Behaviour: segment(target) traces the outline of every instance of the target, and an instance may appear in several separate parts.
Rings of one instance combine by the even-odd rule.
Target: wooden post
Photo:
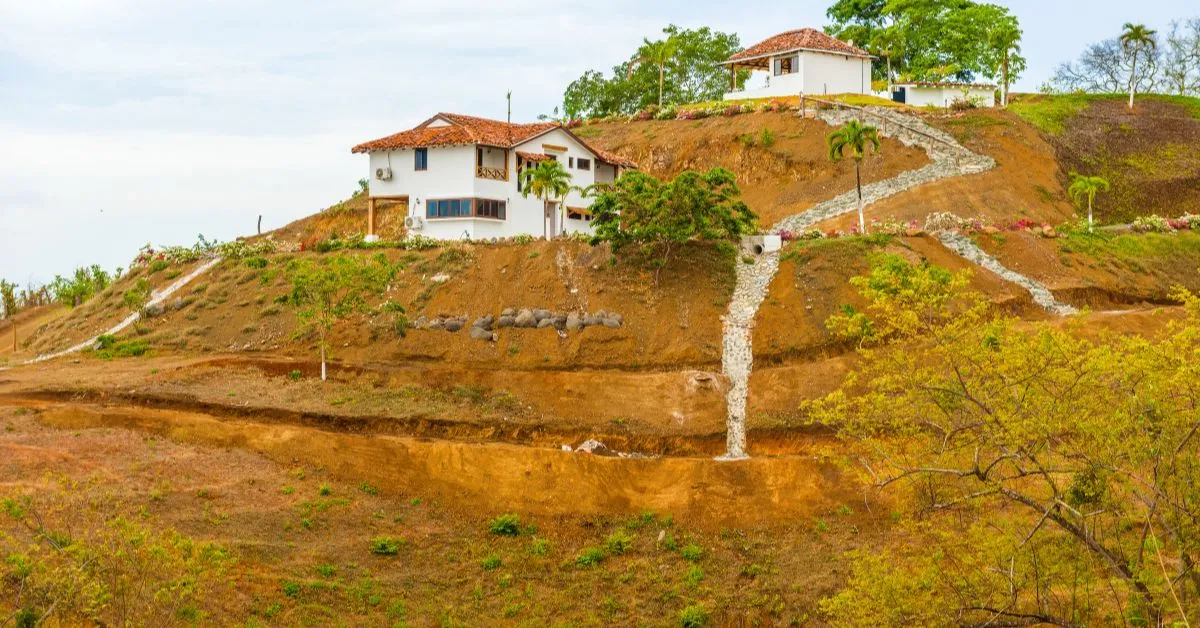
[[[374,197],[368,197],[368,224],[367,235],[369,236],[374,235],[375,219],[375,211],[376,203]]]
[[[257,226],[257,232],[260,236],[261,234],[262,217],[261,213],[258,217]]]
[[[806,107],[806,101],[805,96],[801,93],[800,98],[801,118],[807,118]]]
[[[731,64],[730,67],[730,92],[736,91],[736,66]]]

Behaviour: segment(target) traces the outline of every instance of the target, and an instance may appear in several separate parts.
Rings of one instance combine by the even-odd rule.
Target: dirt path
[[[25,362],[25,364],[35,364],[75,353],[95,344],[100,335],[115,335],[132,325],[142,317],[139,311],[131,314],[119,323],[106,331],[61,351],[49,354],[42,355]],[[165,288],[152,293],[145,307],[159,305],[180,289],[221,262],[221,258],[217,257],[207,262]]]
[[[757,258],[754,263],[738,265],[736,288],[723,322],[722,370],[728,382],[727,403],[726,450],[719,461],[745,460],[749,456],[746,445],[746,404],[753,365],[752,332],[755,316],[779,267],[779,253],[771,253]],[[872,108],[862,111],[819,111],[818,116],[832,127],[840,125],[853,118],[867,117],[877,125],[881,135],[894,137],[906,145],[925,148],[933,162],[922,168],[904,172],[893,178],[864,186],[862,190],[864,203],[872,203],[922,185],[943,179],[985,172],[996,165],[991,158],[973,153],[956,142],[952,137],[929,126],[918,118]],[[858,210],[857,192],[853,190],[816,205],[809,210],[783,219],[771,228],[772,233],[805,231],[821,221]]]

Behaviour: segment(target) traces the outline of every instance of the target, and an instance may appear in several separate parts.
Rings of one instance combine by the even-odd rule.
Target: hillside
[[[355,243],[366,221],[362,194],[261,237],[279,245],[274,253],[224,259],[115,339],[116,346],[30,365],[23,362],[92,338],[130,314],[123,296],[141,280],[160,290],[198,267],[200,262],[140,267],[77,308],[49,307],[18,316],[18,352],[4,351],[6,325],[0,323],[0,470],[20,480],[6,484],[4,492],[37,498],[57,525],[96,528],[87,490],[116,477],[104,507],[219,547],[238,560],[205,584],[214,594],[206,621],[476,624],[482,618],[531,623],[654,623],[700,605],[713,623],[804,624],[821,615],[817,604],[852,579],[850,553],[909,550],[913,531],[897,520],[899,498],[868,491],[847,458],[854,451],[800,407],[835,390],[864,362],[859,345],[834,335],[826,321],[869,304],[850,279],[868,274],[881,254],[964,274],[993,311],[1018,316],[1017,329],[1065,329],[1081,338],[1155,335],[1184,316],[1169,294],[1177,284],[1200,290],[1200,234],[1187,230],[1158,234],[1059,227],[1075,213],[1063,187],[1074,156],[1111,150],[1086,144],[1079,118],[1106,112],[1102,101],[1061,118],[1061,133],[1028,111],[904,112],[995,162],[995,168],[923,182],[867,206],[890,232],[787,242],[751,316],[746,424],[752,460],[713,463],[727,448],[729,319],[766,263],[726,245],[691,243],[659,272],[638,258],[573,240],[368,246]],[[590,143],[637,160],[655,177],[720,166],[736,172],[744,198],[766,226],[813,208],[853,189],[854,165],[827,159],[828,124],[787,112],[669,121],[604,122],[577,129]],[[381,256],[398,270],[385,288],[331,329],[329,382],[319,380],[317,337],[288,302],[293,264]],[[925,151],[889,137],[863,167],[864,184],[882,184],[937,165]],[[936,212],[951,212],[975,225],[956,225],[962,238],[1004,267],[990,269],[950,248],[945,234],[922,226]],[[1140,212],[1178,215],[1189,198],[1182,173],[1159,195],[1139,196]],[[1140,121],[1125,131],[1142,153],[1169,153],[1172,140]],[[473,326],[508,310],[544,310],[541,327]],[[381,209],[379,231],[389,242],[403,236],[402,206]],[[1063,316],[1037,299],[1027,280],[1060,305],[1083,309],[1081,316]],[[855,218],[848,214],[815,223],[822,230],[847,229]],[[512,534],[491,528],[507,512],[520,516]],[[1147,104],[1147,115],[1165,115],[1181,104]],[[1141,195],[1156,187],[1149,178],[1132,182]],[[0,533],[22,533],[6,519]]]

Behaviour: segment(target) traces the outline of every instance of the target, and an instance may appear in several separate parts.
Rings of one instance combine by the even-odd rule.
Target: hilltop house
[[[762,71],[767,73],[765,87],[731,92],[724,95],[725,100],[794,96],[802,94],[813,96],[832,94],[871,94],[872,56],[864,50],[814,29],[806,28],[781,33],[756,44],[732,56],[722,64],[730,67],[731,89],[736,88],[736,75],[738,70]]]
[[[980,107],[995,107],[997,86],[989,84],[976,84],[949,82],[902,82],[893,84],[891,97],[893,101],[916,107],[930,106],[939,107],[949,107],[957,100],[969,101]]]
[[[519,173],[543,160],[558,160],[572,176],[572,185],[581,187],[614,181],[624,169],[637,167],[631,160],[593,148],[558,122],[518,124],[441,112],[411,129],[355,146],[351,152],[369,154],[368,238],[374,235],[375,202],[382,199],[404,201],[408,207],[406,224],[410,232],[439,239],[478,239],[526,234],[541,237],[553,237],[575,232],[591,233],[590,200],[574,190],[565,198],[565,212],[558,205],[559,199],[548,201],[521,195]]]

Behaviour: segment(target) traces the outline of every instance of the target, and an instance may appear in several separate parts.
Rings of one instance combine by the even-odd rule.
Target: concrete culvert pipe
[[[755,244],[752,249],[754,255],[761,255],[764,253],[764,249],[763,245],[759,244]]]

